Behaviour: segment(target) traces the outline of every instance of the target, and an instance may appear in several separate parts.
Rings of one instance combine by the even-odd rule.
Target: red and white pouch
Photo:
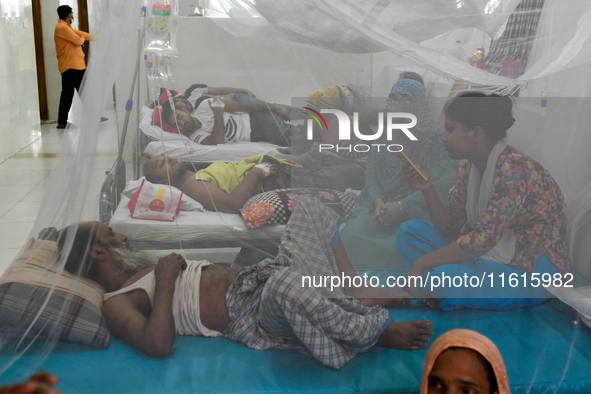
[[[139,189],[132,197],[128,205],[132,218],[137,219],[165,221],[174,221],[182,201],[183,192],[175,188],[156,186],[144,179]]]

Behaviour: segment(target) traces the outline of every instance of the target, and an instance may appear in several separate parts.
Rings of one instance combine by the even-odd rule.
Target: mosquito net
[[[60,375],[63,392],[319,391],[328,392],[419,392],[425,353],[371,349],[365,354],[391,320],[429,319],[436,338],[451,328],[471,328],[489,337],[499,347],[505,363],[512,392],[582,393],[591,390],[590,330],[591,224],[590,94],[591,0],[422,0],[411,2],[379,0],[198,0],[197,4],[178,0],[90,1],[91,33],[96,35],[77,105],[73,107],[33,230],[0,282],[0,382],[12,382],[43,368]],[[169,253],[179,253],[184,259],[215,261],[223,272],[211,280],[212,269],[190,264],[166,298],[159,283],[179,260],[161,259],[149,303],[141,291],[102,298],[143,278],[148,266]],[[293,358],[293,350],[262,353],[215,339],[193,343],[184,338],[162,352],[150,326],[164,322],[178,334],[222,335],[256,349],[293,348],[313,357]],[[333,299],[340,309],[356,316],[349,324],[350,337],[338,336],[340,318],[299,301]],[[303,293],[287,295],[265,282],[290,270],[300,273]],[[101,111],[113,99],[117,105],[117,141],[107,141],[99,130]],[[199,295],[199,283],[220,296],[225,324],[205,300],[183,300],[177,289]],[[194,308],[195,329],[175,307],[181,301]],[[116,159],[105,168],[100,146],[117,146]],[[355,276],[355,269],[370,286],[345,285],[345,274]],[[403,302],[389,287],[412,292],[413,302]],[[174,361],[156,362],[131,348]],[[302,266],[284,266],[277,253]],[[265,320],[265,315],[282,316],[279,323]],[[330,269],[317,267],[325,254]],[[287,311],[281,297],[298,306]],[[353,297],[374,308],[358,306]],[[126,243],[141,252],[127,252]],[[545,302],[556,296],[564,302]]]

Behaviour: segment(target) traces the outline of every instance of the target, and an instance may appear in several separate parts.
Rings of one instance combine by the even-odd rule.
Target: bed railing
[[[117,162],[116,161],[110,171],[106,172],[107,177],[106,178],[101,189],[99,203],[99,219],[101,223],[108,224],[113,214],[119,203],[121,194],[125,187],[126,181],[125,161],[121,159],[118,171],[115,171]]]

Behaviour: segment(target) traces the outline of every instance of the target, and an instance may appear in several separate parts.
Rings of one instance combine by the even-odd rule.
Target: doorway
[[[40,117],[42,122],[48,122],[57,118],[57,111],[50,111],[49,104],[49,100],[59,100],[59,94],[61,91],[61,79],[52,74],[59,74],[55,57],[55,48],[51,46],[54,42],[52,40],[44,44],[44,35],[53,38],[53,29],[57,20],[56,6],[48,6],[47,2],[43,2],[40,0],[32,0],[33,21],[39,100]],[[59,0],[58,6],[63,5],[68,5],[74,9],[74,13],[78,16],[74,19],[72,26],[75,30],[89,31],[88,5],[87,0]],[[89,55],[89,46],[87,42],[83,48],[87,60]],[[44,13],[46,26],[44,32]],[[53,78],[48,78],[48,74],[51,74]]]

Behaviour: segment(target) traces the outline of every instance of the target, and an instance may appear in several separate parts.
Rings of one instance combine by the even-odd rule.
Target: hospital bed
[[[99,350],[80,345],[60,343],[39,366],[41,346],[33,346],[29,354],[18,359],[0,378],[0,384],[26,379],[32,368],[48,371],[60,377],[58,388],[65,393],[127,393],[286,393],[418,393],[426,351],[399,351],[376,347],[355,357],[340,370],[326,368],[312,358],[294,351],[280,350],[258,351],[222,338],[177,337],[171,356],[164,360],[147,357],[115,338],[107,349]],[[452,328],[469,328],[488,336],[498,347],[505,360],[512,394],[538,394],[558,392],[562,394],[591,393],[591,332],[587,326],[573,323],[573,317],[555,309],[548,303],[529,308],[505,311],[486,311],[462,310],[447,312],[431,311],[418,300],[415,305],[390,310],[390,317],[396,321],[430,318],[434,323],[435,338]],[[399,275],[403,272],[369,270],[366,274],[379,276],[383,279],[389,275]],[[2,353],[1,358],[12,357]]]
[[[179,249],[179,240],[185,248],[195,249],[202,248],[237,247],[241,246],[258,247],[268,249],[269,246],[277,245],[285,227],[284,225],[269,225],[254,229],[248,229],[243,218],[237,214],[191,211],[180,211],[175,222],[163,222],[151,220],[140,220],[132,218],[128,207],[129,199],[123,195],[120,202],[110,220],[110,225],[115,232],[119,232],[126,235],[130,244],[138,249]]]
[[[181,241],[183,248],[190,249],[249,246],[261,248],[271,253],[275,251],[284,229],[284,225],[265,226],[255,229],[248,229],[241,215],[224,213],[191,211],[180,211],[175,222],[167,222],[133,219],[128,208],[129,198],[122,195],[125,185],[125,164],[123,161],[117,175],[114,166],[109,173],[102,187],[99,202],[99,213],[100,221],[111,226],[114,231],[127,235],[129,244],[138,249],[174,249],[178,251]]]
[[[268,226],[253,230],[247,228],[243,219],[235,214],[188,211],[180,211],[176,222],[163,222],[132,219],[128,207],[129,199],[121,196],[126,184],[124,161],[121,168],[118,172],[113,169],[108,173],[102,188],[99,206],[100,221],[110,225],[115,231],[128,235],[129,243],[137,248],[146,249],[178,249],[180,240],[184,248],[190,249],[245,246],[263,248],[271,253],[275,250],[284,228],[284,225]],[[204,168],[216,161],[238,161],[244,158],[260,155],[269,155],[282,158],[290,157],[277,152],[278,146],[263,142],[241,142],[224,144],[215,146],[198,144],[183,135],[164,132],[158,127],[151,124],[153,109],[143,106],[140,111],[140,121],[133,154],[133,178],[138,179],[142,176],[145,163],[153,156],[164,155],[177,157],[196,170]]]

